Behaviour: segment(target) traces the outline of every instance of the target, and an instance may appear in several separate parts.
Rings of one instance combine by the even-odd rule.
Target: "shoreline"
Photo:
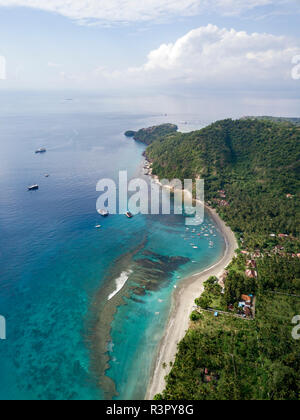
[[[171,372],[170,362],[174,362],[178,351],[177,346],[185,336],[190,324],[190,318],[194,305],[194,300],[202,295],[203,289],[203,284],[209,277],[214,276],[218,277],[221,276],[234,257],[238,244],[235,236],[233,232],[220,217],[215,209],[205,206],[207,210],[219,229],[225,241],[225,249],[218,262],[199,273],[186,278],[182,281],[172,296],[172,304],[169,317],[166,325],[164,337],[161,340],[153,366],[147,391],[145,396],[145,400],[152,400],[156,394],[162,393],[165,388],[165,377]],[[162,364],[167,363],[167,368],[163,369]]]

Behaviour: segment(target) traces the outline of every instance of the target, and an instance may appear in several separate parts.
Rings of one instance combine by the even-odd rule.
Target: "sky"
[[[269,109],[275,113],[300,115],[299,89],[300,85],[300,0],[0,0],[0,90],[32,90],[91,91],[108,95],[157,96],[170,96],[187,99],[193,108],[196,98],[203,104],[210,98],[210,107],[221,107],[234,102],[237,109],[244,103],[245,111],[257,108],[261,112]]]

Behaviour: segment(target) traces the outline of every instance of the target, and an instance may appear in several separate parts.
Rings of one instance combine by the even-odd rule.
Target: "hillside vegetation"
[[[155,399],[173,400],[188,399],[234,399],[238,400],[265,399],[298,400],[300,388],[300,342],[292,337],[292,318],[300,314],[300,143],[300,127],[286,122],[276,122],[263,119],[226,120],[217,122],[201,130],[187,134],[175,133],[155,140],[146,150],[146,155],[152,163],[153,173],[161,178],[205,178],[206,200],[231,227],[236,234],[240,247],[236,257],[227,269],[224,290],[210,279],[204,294],[195,304],[200,308],[191,315],[191,327],[183,341],[179,344],[178,355],[167,380],[166,390]],[[238,307],[241,294],[254,294],[256,305],[254,319],[235,318],[241,311]],[[213,314],[202,309],[221,310],[229,312],[216,318]],[[254,266],[249,277],[249,261]]]
[[[145,128],[138,131],[127,131],[125,134],[126,137],[132,137],[135,139],[134,140],[138,141],[147,145],[149,145],[158,139],[163,138],[175,132],[177,132],[178,128],[176,125],[172,124],[162,124],[164,125],[149,127],[150,128]]]
[[[244,241],[244,245],[252,250],[256,248],[272,248],[282,241],[269,236],[273,234],[287,234],[299,238],[300,230],[300,176],[300,128],[267,121],[249,120],[224,120],[211,125],[201,130],[186,134],[178,133],[155,141],[146,151],[147,156],[153,163],[153,173],[161,178],[180,179],[202,177],[205,181],[205,193],[207,202],[218,209],[221,216]],[[296,252],[295,241],[291,239],[289,247]]]
[[[263,116],[248,116],[250,117],[245,117],[242,119],[246,119],[261,120],[259,121],[264,120],[283,123],[292,124],[300,126],[300,118],[295,118],[281,117]]]

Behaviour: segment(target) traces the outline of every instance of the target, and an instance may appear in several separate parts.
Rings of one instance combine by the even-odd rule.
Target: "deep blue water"
[[[99,384],[97,332],[111,304],[116,306],[107,345],[108,367],[106,375],[112,379],[119,398],[142,398],[145,392],[153,359],[167,319],[174,287],[181,279],[214,263],[218,258],[224,246],[223,240],[207,215],[204,225],[195,232],[186,229],[182,216],[137,216],[130,221],[123,216],[112,216],[104,220],[96,213],[96,182],[102,178],[117,178],[118,170],[127,170],[132,177],[139,173],[144,147],[125,138],[123,131],[165,122],[166,118],[156,115],[106,113],[88,103],[79,109],[60,101],[57,108],[47,99],[17,103],[13,108],[14,97],[7,107],[0,99],[0,312],[7,319],[7,341],[0,341],[0,399],[104,399],[104,389]],[[124,272],[131,273],[124,289],[109,302],[108,297],[116,288],[116,279]],[[194,116],[170,116],[167,121],[177,123],[188,120],[193,128],[202,126]],[[41,185],[38,192],[27,192],[27,186],[34,183]],[[47,154],[34,155],[35,148],[47,146]],[[102,229],[94,229],[100,222]]]

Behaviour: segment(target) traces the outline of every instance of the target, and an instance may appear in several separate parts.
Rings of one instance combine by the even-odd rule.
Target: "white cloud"
[[[73,86],[85,88],[98,88],[112,90],[131,90],[132,92],[159,89],[159,91],[186,92],[190,89],[212,90],[225,89],[236,90],[259,89],[263,90],[278,89],[293,91],[296,87],[292,74],[295,65],[292,61],[294,57],[300,56],[300,40],[282,36],[277,36],[267,33],[249,33],[232,29],[224,29],[210,24],[190,31],[182,37],[169,44],[163,44],[148,53],[145,63],[139,67],[123,68],[108,68],[99,63],[99,66],[87,72],[74,68],[70,72],[60,72],[60,78],[71,87]]]
[[[56,13],[60,14],[84,24],[113,23],[118,23],[142,21],[148,21],[175,16],[194,16],[206,12],[225,14],[238,14],[248,10],[267,5],[276,6],[296,4],[299,11],[299,2],[296,0],[0,0],[0,6],[12,7],[17,6],[28,7]]]
[[[291,63],[292,57],[300,53],[300,44],[296,41],[284,36],[276,36],[265,33],[248,33],[241,31],[221,29],[213,25],[209,25],[191,31],[175,42],[170,44],[164,44],[149,53],[147,61],[142,67],[130,69],[123,74],[125,78],[148,84],[198,85],[203,87],[230,86],[245,84],[246,89],[250,86],[266,86],[291,83]]]

